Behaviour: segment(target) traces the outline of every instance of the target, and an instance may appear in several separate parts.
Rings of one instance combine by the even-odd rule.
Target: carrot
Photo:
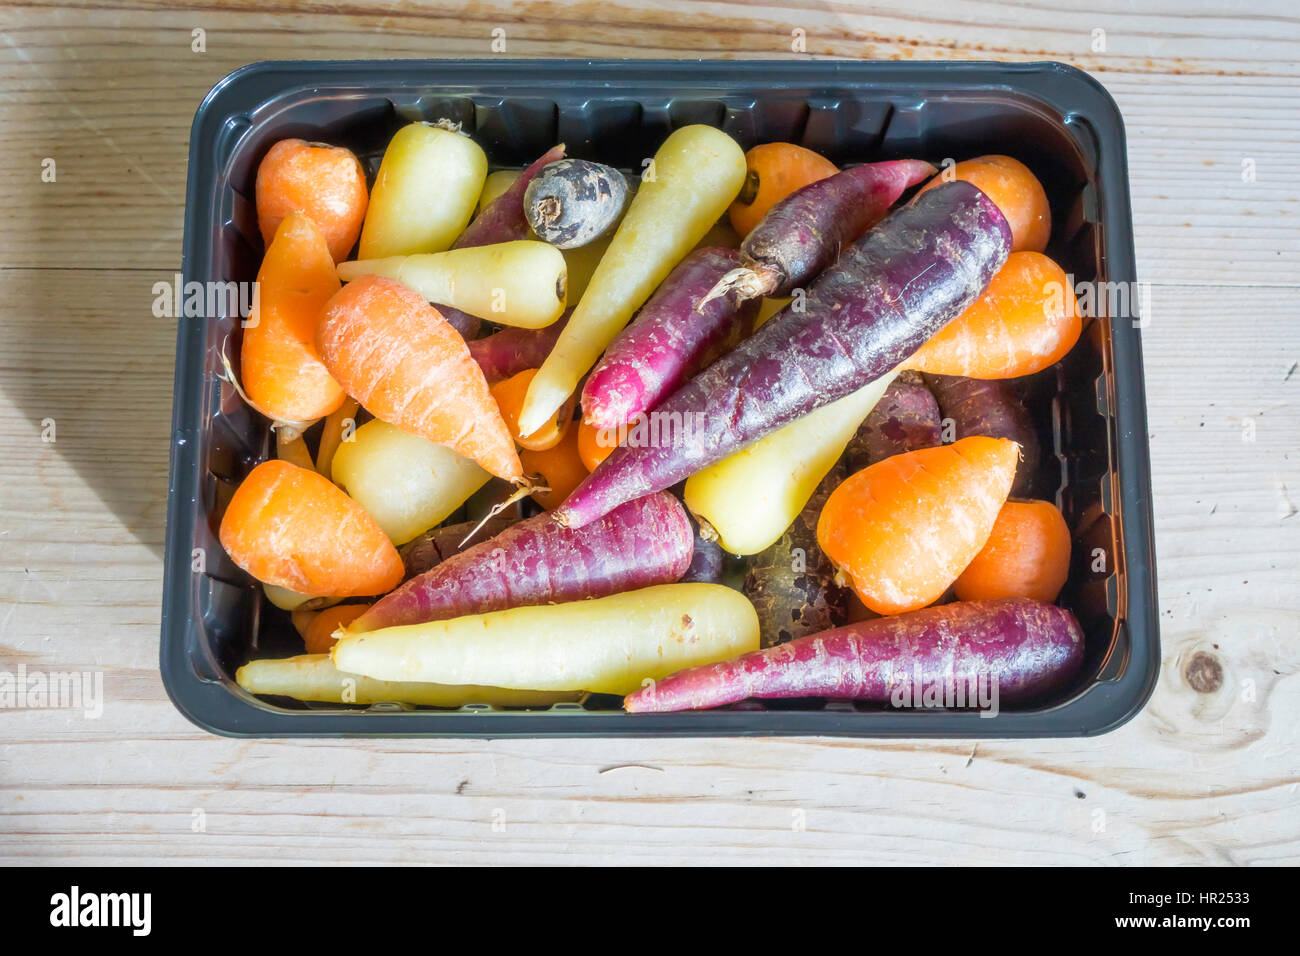
[[[1019,446],[1004,439],[971,437],[946,446],[923,449],[890,457],[851,476],[832,493],[818,520],[817,542],[867,607],[879,614],[893,614],[922,608],[938,599],[983,547],[1014,480]]]
[[[1036,425],[1028,409],[1017,393],[1016,383],[926,374],[923,379],[938,403],[943,418],[950,423],[952,431],[950,438],[956,440],[977,435],[1009,439],[1020,445],[1021,456],[1012,490],[1013,495],[1024,496],[1030,492],[1038,475],[1042,453]]]
[[[682,127],[670,134],[653,158],[653,171],[644,178],[563,333],[533,381],[520,419],[523,432],[535,431],[566,400],[612,340],[681,259],[717,221],[738,192],[744,176],[744,158],[739,146],[725,132],[699,124]]]
[[[468,343],[470,354],[482,369],[488,382],[494,384],[528,369],[537,369],[549,354],[571,314],[571,309],[553,324],[540,329],[528,329],[508,327],[485,337]]]
[[[840,171],[831,161],[813,151],[791,143],[768,143],[753,147],[746,154],[747,175],[739,196],[729,209],[728,214],[731,225],[742,238],[754,228],[771,207],[797,190],[812,183],[836,174]]]
[[[653,495],[631,502],[587,528],[576,531],[565,530],[544,514],[518,522],[494,537],[452,556],[382,599],[348,628],[352,633],[526,605],[576,600],[677,581],[690,565],[693,532],[684,508],[672,495]]]
[[[220,523],[219,539],[234,563],[260,581],[307,595],[344,597],[385,593],[402,582],[402,560],[385,534],[360,506],[318,473],[284,462],[272,460],[259,464],[237,488]]]
[[[324,237],[333,261],[342,261],[357,242],[368,205],[365,173],[357,157],[347,148],[308,143],[300,139],[286,139],[274,144],[258,166],[255,187],[255,198],[259,228],[265,244],[269,246],[283,219],[294,211],[300,211],[314,222]]]
[[[518,419],[529,385],[537,372],[536,368],[524,370],[505,380],[492,385],[490,391],[513,438],[523,448],[535,451],[543,451],[558,444],[571,426],[576,398],[572,395],[567,402],[558,409],[554,417],[537,430],[526,435],[518,434]]]
[[[752,300],[743,303],[729,294],[703,305],[701,300],[721,277],[740,262],[740,256],[732,250],[716,247],[697,250],[689,254],[667,277],[632,322],[616,336],[590,374],[582,390],[583,420],[599,427],[616,428],[653,409],[659,401],[726,350],[736,345],[752,326],[758,303]]]
[[[915,373],[903,373],[911,378],[900,377],[891,382],[881,399],[867,416],[845,449],[845,461],[850,470],[855,472],[893,455],[942,444],[942,426],[940,408],[933,394]]]
[[[1067,579],[1071,553],[1070,531],[1059,509],[1051,502],[1009,500],[1002,506],[986,544],[956,580],[955,591],[960,600],[978,600],[1020,597],[1046,602],[1054,602]]]
[[[429,530],[401,547],[399,551],[405,566],[407,580],[422,574],[448,558],[463,551],[471,534],[477,531],[488,537],[493,537],[520,520],[518,511],[508,511],[492,517],[485,522],[473,520],[451,525],[445,525]]]
[[[320,437],[315,467],[318,472],[324,476],[332,479],[332,464],[339,447],[344,440],[350,440],[355,434],[357,427],[356,417],[360,408],[359,404],[354,398],[348,397],[338,409],[327,417]]]
[[[1013,252],[977,300],[921,347],[905,364],[907,368],[933,374],[965,376],[982,379],[1003,379],[1030,375],[1059,362],[1074,345],[1082,332],[1080,314],[1069,278],[1055,262],[1038,252]]]
[[[1042,698],[1067,686],[1081,669],[1085,637],[1071,611],[1025,599],[953,603],[893,617],[860,622],[740,656],[724,662],[684,670],[650,684],[624,699],[628,712],[661,712],[716,707],[750,698],[784,698],[814,696],[891,703],[896,707],[949,706],[988,709]]]
[[[281,460],[286,461],[305,468],[314,469],[314,464],[309,451],[300,431],[290,426],[281,425],[275,428],[276,446],[276,457]]]
[[[320,611],[302,608],[298,608],[290,612],[291,622],[300,636],[305,638],[306,632],[311,622]]]
[[[364,275],[351,282],[327,303],[317,333],[317,346],[324,363],[345,389],[380,419],[476,460],[486,471],[516,483],[523,483],[523,472],[510,435],[480,369],[471,357],[466,343],[419,294],[392,279]]]
[[[240,380],[249,402],[259,411],[278,421],[304,423],[326,416],[340,407],[347,395],[317,355],[314,339],[322,307],[340,288],[326,240],[313,221],[302,212],[291,212],[282,220],[258,272],[258,295],[243,336],[240,360]]]
[[[525,449],[519,454],[527,474],[538,476],[538,484],[547,490],[534,490],[530,494],[534,501],[549,511],[560,505],[588,474],[578,447],[579,436],[576,428],[566,428],[559,442],[547,449]]]
[[[703,583],[673,583],[595,598],[541,606],[522,606],[364,633],[346,632],[332,650],[333,663],[340,670],[382,680],[427,681],[443,684],[474,684],[555,691],[577,690],[624,695],[648,680],[660,679],[682,667],[730,658],[758,647],[758,627],[752,606],[742,595],[725,586]]]
[[[996,203],[1007,218],[1012,231],[1012,251],[1044,252],[1050,238],[1051,228],[1051,213],[1046,194],[1041,183],[1023,163],[1004,155],[986,155],[957,163],[923,188],[928,189],[955,179],[967,181],[978,187]]]
[[[578,528],[624,501],[670,486],[818,409],[865,387],[891,371],[973,301],[1005,259],[1010,237],[1003,215],[977,188],[956,181],[924,194],[844,250],[839,260],[813,283],[801,303],[791,305],[660,403],[654,410],[660,421],[682,423],[668,441],[620,445],[553,514],[562,522]]]
[[[577,426],[579,454],[588,472],[593,471],[618,445],[616,431],[609,429],[603,429],[580,421]]]
[[[744,299],[766,296],[787,296],[815,278],[839,256],[842,246],[858,238],[885,215],[905,190],[934,174],[934,167],[922,161],[904,160],[861,165],[809,184],[772,206],[739,246],[743,265],[724,276],[704,298],[701,305],[730,290]]]
[[[366,611],[370,605],[364,604],[341,604],[319,611],[308,625],[303,635],[305,648],[309,654],[320,654],[327,653],[337,640],[335,631],[345,626]]]

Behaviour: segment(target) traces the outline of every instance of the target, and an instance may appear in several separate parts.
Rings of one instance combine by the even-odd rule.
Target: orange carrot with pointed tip
[[[903,365],[910,369],[931,374],[960,376],[979,379],[1014,378],[1036,373],[1060,361],[1073,346],[1081,334],[1081,318],[1068,275],[1053,261],[1039,252],[1013,252],[977,300],[929,340]]]
[[[837,487],[822,510],[817,529],[817,542],[867,607],[880,614],[894,614],[923,608],[938,599],[982,549],[1010,492],[1019,455],[1019,446],[1013,441],[976,436],[947,445],[892,456],[851,476]]]
[[[1043,252],[1049,242],[1052,222],[1049,202],[1042,184],[1028,167],[1012,157],[1003,155],[986,155],[956,163],[922,187],[924,191],[953,180],[967,181],[981,189],[1002,211],[1012,231],[1012,252],[1027,251]]]
[[[347,395],[319,358],[315,345],[315,334],[322,308],[341,286],[324,236],[307,214],[295,211],[284,217],[268,249],[258,273],[258,295],[242,337],[240,378],[244,393],[257,410],[279,421],[305,423],[335,412]]]
[[[283,461],[273,460],[260,463],[237,488],[222,519],[218,538],[234,563],[262,582],[304,594],[342,597],[383,594],[400,585],[404,572],[402,561],[388,537],[360,506],[320,474]]]
[[[315,339],[322,359],[336,379],[375,416],[399,428],[448,447],[497,476],[524,485],[524,473],[510,433],[489,390],[483,371],[474,361],[464,340],[423,297],[395,280],[367,274],[351,282],[327,303]]]

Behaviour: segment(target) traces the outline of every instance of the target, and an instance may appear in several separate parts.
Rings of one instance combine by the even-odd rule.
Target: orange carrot
[[[519,415],[530,384],[537,372],[535,368],[525,370],[491,386],[491,394],[496,401],[512,437],[523,448],[538,451],[556,447],[572,424],[575,396],[571,396],[543,426],[530,434],[521,436],[518,430]]]
[[[1006,379],[1032,374],[1055,364],[1073,347],[1081,332],[1081,320],[1075,296],[1067,275],[1055,262],[1038,252],[1013,252],[980,297],[961,314],[942,329],[904,363],[906,368],[933,374],[982,379]]]
[[[580,421],[577,426],[578,434],[577,442],[580,456],[584,465],[591,472],[606,458],[610,455],[617,446],[616,430],[608,430],[609,434],[604,434],[607,430]]]
[[[376,417],[474,460],[490,473],[518,484],[524,483],[524,474],[509,431],[492,396],[481,368],[473,359],[464,340],[422,296],[391,278],[367,274],[349,283],[326,306],[317,333],[317,350],[334,377]]]
[[[577,428],[568,428],[556,446],[543,450],[525,450],[519,454],[527,474],[540,476],[540,484],[546,486],[549,491],[533,491],[530,496],[540,505],[549,511],[563,502],[588,473],[578,448],[579,437]]]
[[[339,628],[344,627],[369,609],[370,604],[343,604],[327,608],[317,613],[307,626],[303,637],[306,651],[311,654],[320,654],[327,653],[337,640],[333,633]]]
[[[359,404],[354,398],[348,397],[338,409],[327,417],[321,433],[315,467],[321,475],[332,479],[332,463],[340,445],[346,436],[354,434],[357,426],[356,417],[359,410]]]
[[[1013,482],[1020,448],[1013,441],[975,436],[951,444],[892,456],[849,477],[832,493],[822,511],[817,528],[818,543],[868,609],[881,614],[895,614],[922,608],[937,600],[983,547]]]
[[[1051,231],[1051,213],[1046,194],[1041,183],[1025,165],[1012,157],[1001,155],[987,155],[957,163],[927,184],[922,191],[954,179],[968,181],[983,191],[1002,211],[1012,231],[1012,252],[1025,251],[1044,252],[1049,240]]]
[[[383,594],[399,585],[404,575],[403,563],[388,537],[360,506],[320,474],[279,460],[261,462],[237,488],[221,521],[219,539],[234,563],[260,581],[312,596],[332,595],[339,597]]]
[[[333,262],[343,261],[356,243],[368,204],[365,173],[357,157],[347,148],[308,143],[300,139],[286,139],[273,145],[258,167],[255,189],[258,224],[265,243],[269,245],[282,219],[295,210],[301,210],[315,223],[325,237]]]
[[[342,404],[347,395],[319,358],[313,341],[322,308],[341,287],[323,235],[310,218],[300,212],[291,212],[281,223],[258,272],[258,295],[242,337],[240,378],[245,395],[258,410],[275,419],[290,422],[308,422],[330,414]]]
[[[986,544],[956,580],[955,588],[958,598],[963,601],[1020,597],[1030,598],[1046,603],[1053,603],[1067,580],[1071,551],[1070,531],[1059,509],[1050,502],[1034,500],[1009,500],[1002,506]]]
[[[747,235],[772,206],[800,188],[840,172],[834,164],[816,152],[791,143],[769,143],[754,147],[746,153],[747,176],[739,197],[728,210],[730,222],[741,238]]]

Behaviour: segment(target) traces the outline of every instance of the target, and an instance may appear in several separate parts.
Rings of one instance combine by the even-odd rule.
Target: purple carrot
[[[581,530],[564,529],[544,514],[520,521],[488,540],[447,558],[425,573],[410,580],[380,600],[348,628],[355,633],[517,607],[580,600],[677,581],[691,565],[694,533],[684,506],[667,493],[647,496],[626,504]]]
[[[544,328],[534,330],[512,327],[508,327],[485,337],[467,343],[472,356],[482,369],[489,384],[496,383],[528,369],[539,368],[552,350],[572,311],[570,308],[555,322]]]
[[[1012,491],[1013,496],[1029,495],[1038,471],[1041,457],[1041,448],[1033,418],[1024,403],[1016,393],[1016,383],[1010,380],[981,380],[963,377],[926,374],[924,380],[936,399],[944,417],[953,423],[952,440],[978,435],[1015,440],[1021,447],[1021,457]]]
[[[546,166],[565,157],[565,146],[561,144],[551,149],[525,169],[509,188],[484,207],[452,245],[453,249],[474,247],[529,238],[530,230],[524,207],[524,196],[528,186],[534,178]]]
[[[704,247],[689,254],[668,276],[633,321],[613,340],[588,378],[581,397],[584,420],[596,428],[615,428],[654,408],[663,399],[728,348],[734,346],[752,328],[759,301],[741,301],[734,293],[717,297],[696,311],[702,300],[723,275],[741,263],[739,253],[722,247]]]
[[[552,514],[560,523],[579,528],[623,502],[667,487],[738,451],[787,424],[870,383],[898,365],[975,300],[1007,258],[1011,239],[1006,219],[991,200],[969,182],[953,181],[926,191],[852,245],[810,287],[802,303],[791,303],[733,350],[722,356],[657,406],[657,440],[623,443],[609,455]]]
[[[916,373],[903,372],[889,387],[850,441],[845,451],[845,461],[850,472],[856,472],[888,457],[919,449],[942,445],[942,425],[940,409],[934,396]]]
[[[895,160],[857,166],[805,186],[772,206],[741,244],[742,266],[723,277],[705,298],[705,302],[731,289],[745,298],[790,295],[793,289],[805,286],[834,262],[843,246],[855,240],[884,217],[905,190],[936,174],[933,165],[919,160]]]
[[[1082,665],[1085,638],[1073,614],[1064,608],[1023,598],[962,602],[856,623],[749,653],[732,660],[682,670],[624,698],[628,712],[659,712],[716,707],[750,698],[785,698],[814,696],[919,706],[934,693],[960,690],[968,706],[1013,703],[1040,698],[1067,685]]]

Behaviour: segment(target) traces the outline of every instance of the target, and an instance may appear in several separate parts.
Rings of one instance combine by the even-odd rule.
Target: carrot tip
[[[311,427],[316,421],[296,421],[280,419],[251,399],[239,381],[227,352],[229,335],[222,342],[220,357],[223,371],[217,375],[218,380],[230,384],[245,403],[256,412],[271,420],[273,429],[282,427],[290,429],[300,434]]]

